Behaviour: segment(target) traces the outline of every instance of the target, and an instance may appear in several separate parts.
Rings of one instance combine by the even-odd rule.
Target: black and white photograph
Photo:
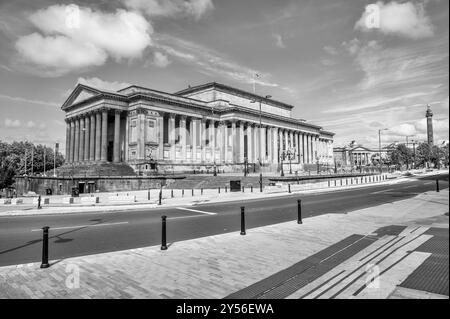
[[[305,299],[384,300],[449,299],[449,1],[443,0],[15,0],[0,0],[0,295],[0,303],[25,299],[118,300],[143,299],[159,308],[166,318],[288,318],[287,308],[301,309]]]

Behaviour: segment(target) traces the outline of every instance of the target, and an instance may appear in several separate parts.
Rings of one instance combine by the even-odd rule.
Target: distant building
[[[379,149],[375,149],[366,147],[352,142],[350,145],[342,147],[337,147],[333,148],[333,154],[336,164],[343,167],[348,166],[363,166],[372,165],[379,162],[380,157],[380,153]],[[388,147],[381,148],[381,158],[383,159],[387,158]]]

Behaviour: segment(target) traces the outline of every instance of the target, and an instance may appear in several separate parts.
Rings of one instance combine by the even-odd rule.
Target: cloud
[[[214,6],[211,0],[124,0],[123,2],[128,8],[141,11],[151,17],[156,17],[160,16],[165,17],[190,16],[194,17],[197,20],[207,13],[214,9]]]
[[[427,17],[423,3],[417,3],[417,4],[410,2],[399,3],[395,1],[386,3],[379,1],[377,3],[366,6],[365,10],[361,17],[355,24],[355,28],[365,32],[377,30],[384,34],[395,35],[416,39],[430,37],[434,35],[433,27],[428,16]]]
[[[28,35],[19,37],[15,46],[21,58],[35,67],[46,76],[58,76],[73,71],[83,70],[89,67],[103,65],[109,58],[113,58],[117,61],[124,59],[130,59],[139,58],[147,47],[151,45],[151,36],[153,30],[149,22],[139,13],[118,9],[113,13],[107,13],[100,11],[95,11],[87,7],[80,7],[73,5],[53,5],[35,12],[28,18],[39,31]]]
[[[116,92],[119,90],[130,86],[131,84],[127,83],[114,81],[112,82],[106,81],[96,77],[88,78],[79,77],[77,83],[78,83],[82,84],[102,90]],[[70,90],[71,94],[72,90]]]
[[[262,86],[273,87],[278,87],[279,85],[270,81],[271,74],[263,73],[235,62],[222,54],[216,51],[201,45],[175,37],[165,34],[159,34],[154,37],[155,47],[177,60],[196,66],[199,72],[210,73],[231,79],[240,82],[248,84],[255,83]],[[259,74],[260,77],[255,79],[254,74]]]
[[[360,42],[357,38],[355,38],[352,40],[343,42],[342,45],[352,56],[356,54],[359,51],[361,43]]]
[[[21,121],[16,119],[17,120],[13,120],[11,119],[7,118],[4,120],[4,124],[6,128],[17,128],[22,126]]]
[[[272,36],[273,36],[275,40],[275,44],[278,48],[282,48],[282,49],[286,48],[286,46],[283,40],[283,37],[279,34],[273,33]]]
[[[51,106],[51,107],[55,106],[59,106],[59,104],[54,102],[48,102],[39,100],[27,99],[22,97],[18,97],[1,94],[0,95],[0,99],[5,99],[10,101],[19,102],[31,103],[34,104],[46,106]]]
[[[154,52],[153,60],[152,64],[158,67],[163,68],[167,67],[171,62],[166,55],[160,52],[156,51],[157,52]]]
[[[327,53],[331,55],[338,55],[339,53],[337,49],[331,46],[326,46],[324,47],[323,48],[326,53]]]
[[[421,43],[413,46],[405,47],[401,46],[397,47],[384,47],[378,42],[373,40],[366,43],[362,43],[358,40],[354,39],[348,43],[344,41],[343,45],[354,59],[356,66],[364,73],[364,77],[359,84],[360,89],[379,88],[391,88],[394,86],[407,85],[411,86],[414,83],[421,83],[428,82],[432,83],[437,80],[441,81],[449,76],[444,72],[443,66],[448,63],[448,54],[444,48],[447,44],[440,42],[435,43],[434,50],[429,50],[428,46]]]

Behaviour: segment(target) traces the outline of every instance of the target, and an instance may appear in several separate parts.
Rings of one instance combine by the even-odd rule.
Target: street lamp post
[[[259,159],[261,171],[260,172],[260,181],[259,179],[260,187],[260,192],[262,192],[263,186],[262,165],[263,167],[262,148],[261,142],[262,140],[262,97],[261,97],[258,99],[259,101],[259,141],[260,145],[259,150]],[[272,97],[271,95],[267,95],[264,98],[264,99],[268,99]],[[251,103],[255,103],[257,102],[256,98],[255,100],[251,101]]]
[[[384,129],[380,129],[378,130],[379,140],[379,161],[380,175],[382,172],[382,168],[381,157],[382,159],[381,152],[381,131],[385,131],[389,129],[385,128]]]

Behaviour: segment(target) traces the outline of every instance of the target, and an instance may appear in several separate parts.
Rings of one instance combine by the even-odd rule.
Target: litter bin
[[[230,191],[233,192],[240,192],[241,190],[241,181],[239,180],[233,180],[235,181],[230,181]]]
[[[52,189],[51,188],[47,188],[46,191],[46,195],[52,195]]]
[[[79,191],[78,187],[72,187],[72,197],[79,197]]]

